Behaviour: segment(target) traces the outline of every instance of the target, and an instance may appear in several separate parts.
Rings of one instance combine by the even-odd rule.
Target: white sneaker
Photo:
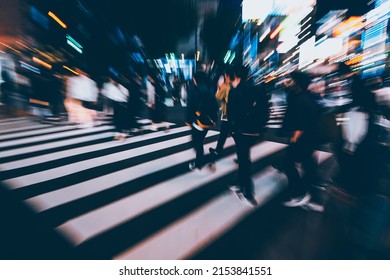
[[[305,205],[310,201],[311,197],[310,193],[306,193],[305,195],[300,197],[292,198],[288,201],[284,202],[283,205],[287,207],[296,207]]]
[[[258,203],[257,202],[253,196],[251,197],[247,197],[243,196],[242,202],[246,205],[252,207],[256,207]]]
[[[236,190],[238,191],[232,191],[233,193],[237,198],[240,202],[243,202],[245,198],[244,197],[243,192],[242,194],[241,190]]]
[[[191,171],[196,169],[195,162],[190,162],[189,164],[189,168]]]
[[[302,208],[309,211],[320,212],[324,212],[324,206],[313,202],[310,202],[302,206]]]
[[[240,190],[239,186],[235,185],[231,185],[230,187],[229,185],[229,189],[234,192],[236,192],[240,191]]]
[[[154,124],[152,124],[150,128],[151,131],[158,131],[158,126]]]

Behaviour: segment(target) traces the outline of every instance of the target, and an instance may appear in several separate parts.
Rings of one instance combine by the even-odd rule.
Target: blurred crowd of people
[[[266,84],[256,84],[247,67],[236,66],[226,69],[221,73],[214,73],[196,72],[191,80],[183,81],[176,76],[168,80],[155,70],[144,76],[134,73],[128,77],[118,74],[110,74],[102,83],[97,83],[82,69],[75,69],[75,74],[66,77],[58,74],[50,76],[47,71],[31,74],[29,84],[33,93],[23,95],[17,88],[10,72],[3,68],[1,90],[3,103],[11,115],[26,107],[18,103],[50,108],[52,118],[61,118],[65,108],[67,115],[67,123],[87,127],[99,125],[99,113],[112,114],[117,133],[114,139],[123,141],[130,134],[140,128],[136,119],[145,104],[153,125],[167,121],[166,99],[171,99],[175,108],[185,106],[185,122],[191,127],[192,143],[197,159],[189,164],[189,169],[203,174],[206,169],[212,172],[216,169],[215,160],[222,156],[226,139],[230,134],[235,141],[238,169],[237,177],[230,187],[241,200],[253,206],[257,205],[252,178],[251,147],[263,138],[270,114],[274,91],[282,89],[285,96],[286,113],[279,134],[287,139],[289,146],[282,161],[274,165],[288,177],[288,186],[283,204],[288,207],[302,207],[309,210],[324,211],[325,201],[315,200],[314,188],[324,184],[318,173],[318,161],[314,152],[325,147],[336,156],[339,172],[332,178],[328,178],[326,183],[349,195],[359,210],[368,210],[358,217],[359,224],[349,221],[354,229],[367,225],[367,212],[377,211],[367,207],[374,200],[384,205],[378,214],[386,217],[382,223],[389,223],[390,209],[390,97],[389,88],[381,77],[364,81],[358,72],[354,72],[344,63],[340,62],[330,82],[318,83],[318,78],[299,71],[290,72],[280,83]],[[216,147],[210,149],[210,156],[204,156],[204,140],[208,131],[215,128],[220,124],[220,135]],[[343,102],[337,104],[327,102],[335,97]]]
[[[110,72],[104,77],[89,74],[87,70],[80,67],[72,69],[68,72],[42,68],[22,68],[15,72],[15,67],[3,67],[1,73],[1,96],[2,110],[5,116],[38,115],[46,121],[57,121],[63,123],[77,125],[84,128],[100,125],[100,116],[107,115],[113,115],[114,124],[118,132],[114,139],[124,140],[131,131],[136,131],[140,128],[135,118],[144,115],[152,120],[151,130],[157,130],[156,124],[166,121],[166,104],[168,99],[176,106],[181,107],[186,101],[186,94],[188,81],[180,81],[177,76],[164,77],[157,71],[151,71],[146,76],[135,72],[125,76],[115,72]]]

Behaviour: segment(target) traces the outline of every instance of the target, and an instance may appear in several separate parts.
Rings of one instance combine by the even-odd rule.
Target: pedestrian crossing
[[[75,256],[82,259],[185,259],[190,258],[238,225],[241,220],[259,209],[281,193],[286,185],[285,176],[271,167],[272,159],[284,152],[285,144],[261,140],[252,149],[257,207],[251,207],[240,202],[227,188],[236,176],[237,166],[235,162],[234,143],[232,138],[227,139],[224,156],[215,162],[216,171],[206,168],[200,172],[189,171],[188,164],[196,158],[191,143],[191,132],[189,127],[167,123],[159,125],[161,130],[168,124],[171,128],[167,131],[154,131],[149,129],[150,120],[138,120],[145,132],[131,137],[122,142],[113,140],[114,128],[109,123],[95,127],[82,129],[72,126],[50,126],[26,119],[21,122],[12,119],[7,122],[2,120],[0,124],[16,124],[0,132],[5,137],[0,140],[0,177],[3,189],[24,205],[38,217],[41,226],[58,234],[73,251]],[[209,131],[205,140],[205,151],[217,144],[219,132]],[[332,154],[318,151],[320,161],[325,162]]]
[[[284,115],[287,107],[284,105],[280,105],[282,106],[273,106],[269,109],[271,110],[269,121],[267,123],[266,127],[269,128],[275,128],[273,129],[281,128],[283,123]]]

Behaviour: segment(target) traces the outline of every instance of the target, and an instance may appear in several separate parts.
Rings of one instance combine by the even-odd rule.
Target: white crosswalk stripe
[[[275,106],[271,107],[271,112],[269,120],[267,123],[266,127],[271,128],[277,129],[282,127],[286,106]]]
[[[40,156],[30,157],[29,158],[2,164],[2,171],[15,169],[21,166],[26,166],[34,164],[38,164],[50,161],[56,159],[60,158],[69,157],[99,150],[108,149],[115,147],[126,145],[158,137],[163,136],[174,134],[179,132],[188,131],[190,127],[179,127],[167,132],[162,131],[134,137],[130,138],[125,141],[119,142],[113,142],[90,145],[86,147],[77,148],[58,152],[45,154]],[[95,136],[84,137],[83,139],[77,139],[81,142],[86,141],[89,139],[96,139],[96,136],[107,137],[113,137],[114,133],[105,133],[99,134]],[[50,144],[43,144],[43,149],[50,147]],[[67,141],[63,141],[60,145],[65,145]],[[68,141],[69,143],[75,143],[72,141]]]
[[[72,238],[74,243],[78,244],[89,237],[98,234],[99,232],[111,227],[117,223],[128,220],[137,216],[153,207],[156,207],[188,192],[200,186],[234,171],[236,167],[233,161],[234,155],[231,155],[218,162],[218,172],[211,173],[207,176],[201,176],[195,172],[187,173],[151,187],[146,190],[100,209],[70,221],[59,227],[59,230],[64,231]],[[286,145],[276,143],[266,142],[258,145],[253,149],[255,154],[253,160],[257,160],[266,155],[281,149]]]
[[[64,238],[64,243],[71,244],[71,249],[81,254],[80,258],[91,258],[96,253],[104,259],[183,259],[190,258],[230,230],[249,214],[268,203],[282,192],[286,185],[285,176],[270,166],[271,159],[286,148],[285,144],[267,141],[258,142],[252,147],[251,156],[255,168],[254,175],[256,207],[250,207],[239,201],[227,188],[236,174],[238,166],[235,162],[234,141],[230,136],[225,143],[225,154],[215,162],[216,171],[204,167],[200,172],[188,170],[188,163],[195,159],[195,153],[192,147],[190,128],[169,123],[160,124],[159,128],[171,126],[170,131],[150,131],[150,120],[140,120],[144,133],[130,137],[122,142],[113,140],[114,131],[112,125],[106,125],[83,129],[74,129],[70,126],[55,126],[49,127],[45,124],[26,123],[25,131],[10,128],[6,138],[1,142],[0,167],[3,188],[25,204],[28,209],[41,218],[43,224]],[[206,136],[204,149],[208,158],[208,149],[216,146],[219,132],[210,130]],[[320,152],[319,161],[325,161],[331,154]],[[152,227],[147,224],[153,221],[158,223]],[[138,234],[132,235],[135,226]],[[22,138],[12,141],[13,136]],[[189,207],[184,212],[183,207]]]

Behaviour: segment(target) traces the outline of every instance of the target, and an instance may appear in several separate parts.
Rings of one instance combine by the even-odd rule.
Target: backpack
[[[190,126],[192,122],[193,122],[202,129],[207,129],[214,128],[217,123],[217,119],[218,105],[216,100],[214,96],[208,87],[204,85],[193,88],[195,95],[192,95],[192,102],[188,104],[187,108],[189,114],[187,122]]]

